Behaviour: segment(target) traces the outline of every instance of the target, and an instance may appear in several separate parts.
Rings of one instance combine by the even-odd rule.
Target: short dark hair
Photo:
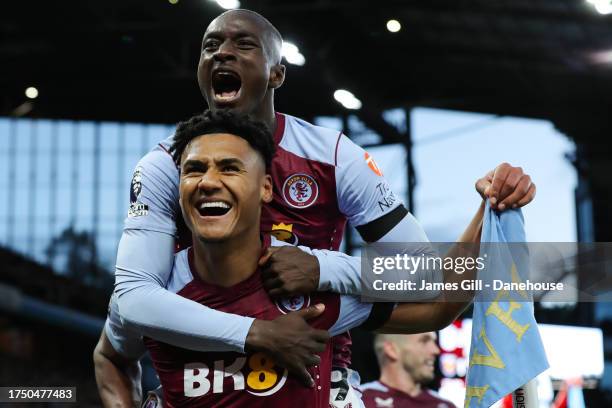
[[[177,126],[170,152],[177,165],[180,165],[181,156],[189,143],[195,138],[203,135],[220,133],[231,134],[242,138],[248,142],[250,146],[260,154],[264,161],[267,170],[270,166],[275,148],[272,134],[266,125],[245,115],[240,115],[224,110],[214,111],[207,110],[203,113],[192,117],[186,121],[180,122]]]

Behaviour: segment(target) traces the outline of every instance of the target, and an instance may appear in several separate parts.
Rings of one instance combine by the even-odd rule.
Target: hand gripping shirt
[[[137,358],[141,355],[143,342],[149,351],[162,386],[166,407],[240,407],[284,407],[291,406],[316,407],[328,407],[329,400],[332,352],[331,343],[321,355],[321,364],[310,369],[316,385],[312,388],[305,387],[264,353],[258,352],[240,353],[236,352],[196,351],[178,347],[149,338],[142,339],[139,334],[128,329],[121,323],[115,303],[112,299],[105,328],[107,336],[115,349],[126,356]],[[263,287],[259,270],[243,281],[230,287],[222,287],[204,282],[194,273],[191,260],[192,253],[190,249],[176,253],[174,265],[167,289],[173,293],[217,310],[269,320],[290,312],[300,310],[314,304],[325,303],[325,311],[318,317],[308,322],[314,327],[329,330],[332,335],[340,333],[376,317],[369,317],[373,305],[360,303],[357,298],[325,292],[276,300],[271,299]]]
[[[318,249],[338,250],[347,220],[354,226],[364,225],[394,210],[400,203],[389,187],[373,159],[361,148],[337,131],[317,126],[288,115],[276,114],[277,126],[274,136],[277,147],[271,169],[274,185],[273,201],[264,207],[262,214],[262,230],[271,233],[281,240]],[[131,188],[131,203],[118,253],[115,291],[123,318],[144,333],[164,341],[190,348],[211,347],[241,351],[252,319],[205,310],[200,306],[166,292],[162,289],[168,280],[172,262],[169,238],[162,245],[146,238],[151,231],[170,237],[177,234],[177,225],[182,223],[178,201],[179,172],[167,151],[173,140],[169,137],[140,161],[134,173]],[[412,217],[408,216],[402,222],[402,239],[409,241],[426,241],[425,235]],[[337,340],[337,365],[346,365],[350,359],[347,337]],[[184,229],[178,227],[179,238],[185,238]],[[183,315],[183,319],[175,319],[175,312]],[[142,247],[143,241],[151,248]],[[322,263],[322,281],[324,276]]]

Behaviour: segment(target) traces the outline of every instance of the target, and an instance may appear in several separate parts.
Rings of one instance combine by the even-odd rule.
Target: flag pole
[[[538,379],[534,378],[521,387],[517,388],[512,394],[512,408],[539,408],[539,403],[537,389],[537,380]]]

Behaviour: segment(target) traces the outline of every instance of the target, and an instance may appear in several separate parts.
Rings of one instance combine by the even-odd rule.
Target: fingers
[[[497,199],[499,204],[504,200],[510,195],[515,192],[516,188],[524,174],[520,167],[516,167],[510,169],[505,181],[498,193]]]
[[[308,367],[320,365],[321,359],[319,355],[306,354],[305,356],[296,358],[288,361],[287,368],[298,380],[308,387],[314,387],[314,381],[312,377],[307,368]]]
[[[288,295],[289,293],[284,288],[280,287],[279,288],[269,289],[268,292],[269,296],[273,298],[280,298]]]
[[[320,315],[324,312],[325,308],[324,304],[319,303],[319,304],[314,305],[309,307],[305,309],[300,310],[296,312],[292,312],[299,315],[306,320],[309,320],[314,318]]]
[[[323,345],[323,349],[317,352],[321,352],[324,351],[326,342],[329,341],[330,337],[328,331],[324,330],[313,330],[312,337],[317,343],[317,344],[321,344]]]
[[[314,387],[314,381],[312,377],[304,365],[301,365],[293,367],[287,367],[292,374],[301,382],[306,386],[311,388]]]
[[[264,288],[268,293],[271,297],[276,298],[284,296],[288,296],[292,293],[291,290],[293,289],[291,284],[287,284],[279,277],[274,273],[269,273],[267,274],[262,274],[263,280],[263,284]]]
[[[485,191],[485,193],[490,199],[491,204],[494,206],[497,204],[498,196],[501,191],[507,177],[508,177],[511,167],[508,163],[503,163],[496,167],[494,172],[491,184],[488,189],[490,191]]]
[[[263,277],[263,285],[265,289],[269,292],[275,289],[282,288],[283,284],[283,281],[275,275],[272,275],[268,277]]]
[[[516,208],[515,204],[517,204],[521,199],[527,195],[530,189],[532,184],[531,179],[528,175],[523,175],[517,179],[519,180],[514,187],[512,193],[502,200],[498,206],[498,210],[503,210],[507,208]]]
[[[309,387],[314,386],[314,382],[310,374],[307,369],[307,367],[317,366],[321,364],[321,359],[319,355],[311,354],[307,354],[300,359],[294,360],[293,361],[296,365],[292,368],[288,367],[291,372],[298,377],[299,380],[305,385]],[[315,352],[317,353],[321,353],[325,350],[326,344],[316,343],[318,342],[313,342],[308,348],[308,352],[311,353]]]
[[[309,355],[304,359],[305,361],[304,362],[308,367],[313,366],[319,365],[321,363],[321,359],[320,356],[316,355]],[[319,351],[317,352],[321,352],[323,351]]]
[[[258,262],[258,264],[260,267],[266,264],[274,253],[279,250],[277,249],[279,248],[268,248],[265,252],[260,258]]]
[[[513,208],[521,207],[524,206],[530,202],[535,198],[536,192],[536,188],[535,184],[531,183],[531,185],[526,195],[517,202]]]

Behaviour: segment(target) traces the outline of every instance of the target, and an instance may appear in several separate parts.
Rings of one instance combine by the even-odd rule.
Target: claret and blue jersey
[[[387,214],[401,204],[390,188],[373,160],[363,149],[352,142],[338,131],[313,125],[295,117],[276,113],[277,127],[273,137],[277,146],[270,171],[273,179],[274,189],[273,201],[264,207],[262,215],[262,231],[272,231],[284,240],[313,248],[338,250],[347,220],[354,226],[364,225]],[[132,208],[146,210],[146,214],[129,214],[125,222],[125,229],[141,229],[176,234],[176,220],[181,217],[178,203],[179,170],[167,152],[172,142],[172,136],[161,143],[139,162],[134,176],[131,200]],[[419,226],[417,237],[422,238]]]
[[[146,334],[190,349],[202,351],[243,350],[246,334],[251,324],[256,302],[251,302],[238,309],[220,309],[235,315],[223,314],[214,309],[225,307],[199,298],[184,297],[185,292],[163,290],[177,276],[174,272],[170,275],[171,255],[164,250],[169,243],[159,244],[160,236],[177,237],[181,216],[178,200],[179,171],[168,151],[172,141],[171,137],[163,141],[138,162],[132,182],[130,210],[124,224],[124,234],[118,253],[115,294],[123,320]],[[276,239],[316,249],[338,250],[347,220],[355,227],[367,224],[394,211],[402,204],[393,193],[373,159],[361,148],[337,131],[315,126],[292,116],[276,113],[277,126],[274,136],[277,148],[271,167],[274,189],[273,201],[264,207],[262,213],[262,231],[271,233]],[[383,238],[393,241],[427,242],[427,237],[414,218],[409,214]],[[336,367],[350,364],[350,337],[343,335],[333,339],[333,363]],[[341,315],[341,303],[325,312]],[[321,280],[324,278],[324,263],[334,264],[317,256],[321,265]],[[342,282],[337,286],[354,286],[359,263],[357,259],[356,275],[350,283]],[[217,360],[206,359],[207,368],[213,371]],[[267,313],[279,310],[273,303],[267,303]],[[234,377],[223,377],[229,390]],[[223,360],[223,367],[233,366],[234,362]],[[215,388],[214,376],[210,377],[212,394]],[[339,282],[330,279],[328,287],[332,288]],[[137,308],[144,303],[149,304],[145,311]],[[211,306],[207,312],[201,305]],[[160,299],[151,305],[151,298]],[[263,292],[255,296],[266,297]],[[274,315],[261,315],[270,319]],[[245,359],[244,367],[250,367]],[[192,375],[203,375],[198,371]]]
[[[125,327],[121,321],[114,298],[110,303],[109,314],[105,328],[107,336],[115,349],[126,357],[140,358],[146,345],[162,384],[165,404],[171,407],[247,406],[252,407],[295,406],[295,400],[306,407],[327,407],[329,398],[332,355],[331,342],[320,356],[322,362],[310,370],[315,383],[313,388],[305,387],[264,353],[210,352],[189,350],[141,336]],[[181,296],[220,311],[239,314],[261,319],[271,320],[283,314],[302,309],[312,304],[323,303],[326,307],[322,314],[309,322],[313,327],[328,330],[332,336],[364,323],[381,324],[370,320],[376,318],[374,313],[370,319],[372,305],[359,302],[357,298],[325,292],[276,300],[271,299],[263,287],[259,271],[255,271],[249,278],[231,287],[222,287],[201,281],[192,266],[192,252],[190,248],[176,254],[174,266],[166,289]]]

